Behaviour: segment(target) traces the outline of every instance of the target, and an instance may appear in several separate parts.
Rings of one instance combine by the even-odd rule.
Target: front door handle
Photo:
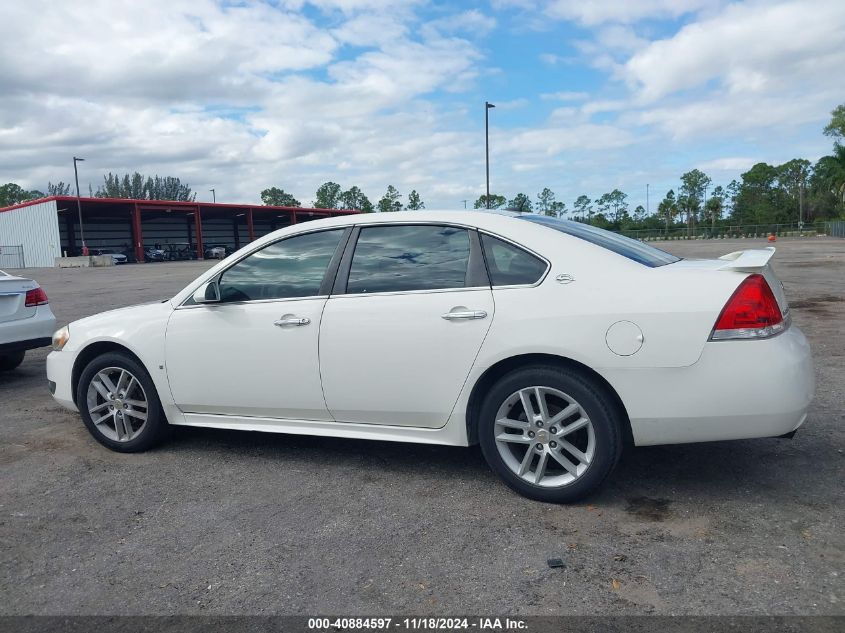
[[[311,320],[309,318],[305,317],[302,318],[293,316],[284,316],[278,320],[274,321],[274,325],[279,327],[292,326],[304,326],[310,324]]]
[[[487,317],[487,312],[482,310],[464,310],[460,311],[452,311],[441,315],[442,318],[448,320],[459,320],[482,319]]]

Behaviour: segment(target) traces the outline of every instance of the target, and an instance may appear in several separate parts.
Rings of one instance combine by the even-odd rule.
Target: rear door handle
[[[448,320],[459,320],[482,319],[487,317],[487,312],[482,310],[467,310],[463,311],[452,311],[441,315],[442,318]]]
[[[292,326],[304,326],[310,324],[310,319],[306,317],[301,318],[299,317],[283,317],[278,320],[274,321],[274,325],[279,327]]]

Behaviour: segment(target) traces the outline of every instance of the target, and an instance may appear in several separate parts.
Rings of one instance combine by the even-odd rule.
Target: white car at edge
[[[644,445],[780,436],[791,433],[803,423],[815,388],[810,348],[799,328],[792,326],[783,289],[767,262],[775,249],[745,250],[714,260],[681,260],[654,247],[582,224],[534,215],[516,217],[498,213],[425,211],[346,216],[294,225],[260,238],[214,266],[170,300],[112,311],[77,321],[58,331],[46,366],[55,400],[80,412],[92,436],[108,447],[125,453],[147,449],[164,437],[169,425],[180,425],[465,446],[479,442],[487,461],[509,486],[528,497],[553,502],[575,501],[596,488],[615,467],[625,440]]]
[[[46,293],[34,280],[8,274],[0,269],[0,371],[13,370],[23,362],[27,350],[50,345],[52,335],[56,327],[56,320],[51,310]]]

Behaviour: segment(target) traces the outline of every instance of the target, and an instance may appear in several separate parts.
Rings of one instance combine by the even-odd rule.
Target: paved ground
[[[587,503],[566,508],[529,501],[514,495],[489,472],[478,450],[186,429],[160,450],[131,457],[110,452],[92,440],[77,417],[55,406],[46,391],[43,351],[31,353],[19,371],[0,377],[0,614],[338,613],[345,614],[619,614],[623,613],[704,614],[843,614],[843,472],[845,377],[845,240],[779,241],[775,263],[792,301],[795,321],[809,335],[817,359],[818,394],[806,426],[793,438],[634,449],[627,452],[609,485]],[[61,323],[109,308],[171,295],[207,266],[203,263],[134,265],[111,269],[28,271],[45,286]],[[753,245],[751,240],[666,244],[666,248],[683,256],[710,256]],[[547,558],[562,557],[565,569],[548,569]]]

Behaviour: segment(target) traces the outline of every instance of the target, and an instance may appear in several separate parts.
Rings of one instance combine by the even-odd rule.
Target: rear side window
[[[657,267],[680,261],[675,256],[642,242],[583,223],[544,216],[534,215],[522,215],[520,219],[543,225],[594,244],[621,255],[627,258],[650,267]]]
[[[465,287],[470,251],[469,237],[466,229],[446,226],[420,225],[368,227],[361,229],[352,259],[346,293],[368,293],[459,288]]]
[[[495,237],[482,233],[481,238],[491,285],[496,286],[519,285],[531,285],[540,280],[547,268],[546,262],[512,244]]]
[[[222,302],[294,298],[318,295],[324,276],[343,234],[343,228],[295,236],[273,243],[250,255],[223,272],[219,283]]]

